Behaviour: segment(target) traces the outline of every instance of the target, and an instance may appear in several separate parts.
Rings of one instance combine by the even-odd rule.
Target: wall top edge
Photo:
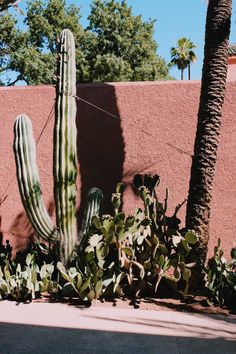
[[[164,81],[146,81],[124,82],[116,82],[94,83],[78,83],[77,86],[80,87],[105,87],[109,85],[110,86],[118,87],[123,86],[149,86],[170,85],[183,85],[196,84],[200,84],[200,80],[182,80],[184,81],[176,80],[168,80]],[[47,89],[49,88],[54,90],[55,89],[55,85],[35,85],[29,86],[23,85],[25,86],[14,86],[8,87],[4,86],[0,87],[0,91],[29,90],[29,89],[38,90]]]
[[[85,87],[104,87],[109,85],[110,86],[118,87],[123,86],[151,86],[170,85],[177,85],[181,84],[185,85],[194,84],[198,84],[201,82],[198,80],[189,80],[191,81],[185,80],[182,81],[178,80],[167,80],[163,81],[143,81],[123,82],[114,82],[94,83],[88,83],[78,84],[78,86]]]
[[[51,85],[28,85],[30,86],[25,85],[23,86],[0,86],[0,92],[3,91],[18,91],[35,90],[41,90],[50,89],[55,90],[55,86]]]
[[[133,82],[119,82],[111,83],[113,82],[101,83],[79,83],[78,82],[77,87],[85,88],[88,87],[94,88],[99,87],[105,87],[109,86],[118,87],[127,87],[131,86],[132,87],[137,86],[135,87],[148,86],[156,86],[179,85],[195,85],[199,86],[202,82],[199,80],[182,80],[184,81],[178,80],[170,80],[166,81],[155,81]],[[0,87],[0,92],[7,91],[11,91],[11,92],[15,91],[34,90],[55,90],[55,85],[33,85],[31,86],[18,86],[6,87],[4,86]],[[235,83],[236,85],[236,80],[234,79],[229,79],[227,81],[231,83],[229,84]]]

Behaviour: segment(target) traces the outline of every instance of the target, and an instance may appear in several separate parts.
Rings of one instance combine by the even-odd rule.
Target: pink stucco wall
[[[78,214],[80,219],[82,207],[81,203],[90,187],[95,186],[101,187],[105,193],[106,203],[105,207],[109,208],[109,197],[117,182],[123,179],[128,185],[124,198],[124,207],[127,212],[131,212],[137,204],[136,198],[132,192],[129,183],[136,173],[158,173],[161,177],[161,184],[159,190],[160,199],[164,199],[165,187],[169,188],[169,206],[171,213],[176,205],[184,200],[187,195],[191,162],[196,125],[200,86],[199,82],[176,82],[129,83],[78,85],[78,96],[110,112],[112,117],[79,99],[78,103],[78,176]],[[0,199],[6,198],[1,205],[0,213],[2,220],[1,229],[5,239],[9,238],[17,250],[23,247],[32,231],[25,216],[20,199],[15,174],[15,163],[12,149],[13,137],[13,126],[16,115],[24,112],[32,118],[35,139],[39,139],[37,146],[37,158],[45,201],[53,215],[52,146],[55,91],[53,86],[39,86],[37,87],[0,88]],[[236,241],[235,231],[236,221],[236,158],[236,82],[230,81],[227,85],[227,92],[225,102],[215,183],[213,193],[209,254],[212,254],[213,246],[219,236],[227,254]],[[182,209],[181,215],[184,220],[185,209]]]
[[[229,81],[236,81],[236,62],[234,65],[230,65],[228,70],[228,74],[227,77]]]
[[[228,65],[229,63],[228,67],[227,80],[232,81],[236,81],[236,56],[230,56],[228,59]]]

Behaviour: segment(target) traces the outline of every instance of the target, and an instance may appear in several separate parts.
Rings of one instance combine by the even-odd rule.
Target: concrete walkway
[[[195,314],[167,311],[155,311],[131,309],[94,307],[84,309],[74,305],[41,303],[23,304],[18,305],[13,302],[2,301],[0,305],[0,354],[36,354],[53,353],[57,354],[72,353],[124,353],[137,354],[141,353],[170,354],[199,354],[209,353],[220,354],[236,353],[236,322],[235,318],[216,315]]]

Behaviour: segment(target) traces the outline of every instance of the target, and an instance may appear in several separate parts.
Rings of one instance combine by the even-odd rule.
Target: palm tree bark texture
[[[211,208],[212,192],[215,172],[215,168],[221,123],[222,110],[226,88],[226,84],[228,63],[228,53],[230,26],[232,7],[232,0],[210,0],[208,6],[205,33],[205,42],[201,89],[197,127],[192,164],[186,215],[186,227],[196,231],[199,236],[199,246],[194,249],[191,258],[195,260],[196,264],[193,274],[193,278],[192,287],[196,289],[204,285],[204,277],[202,267],[206,260],[209,237],[209,224]]]

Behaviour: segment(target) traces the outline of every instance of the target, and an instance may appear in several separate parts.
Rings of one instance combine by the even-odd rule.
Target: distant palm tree
[[[187,67],[188,69],[188,79],[190,80],[190,64],[196,60],[196,55],[194,51],[196,47],[194,43],[190,41],[190,39],[183,37],[184,38],[180,38],[177,42],[177,46],[171,48],[171,62],[172,64],[177,66],[180,71],[181,69],[181,80],[183,80],[183,77],[184,71]]]

